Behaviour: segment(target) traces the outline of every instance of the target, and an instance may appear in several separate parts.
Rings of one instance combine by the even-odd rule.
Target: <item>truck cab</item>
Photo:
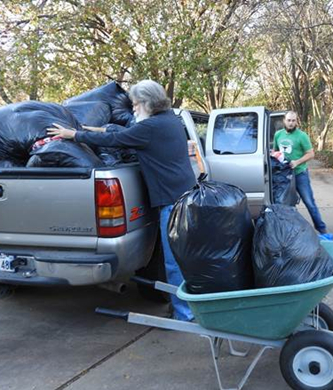
[[[284,126],[282,120],[284,112],[270,112],[263,107],[248,107],[221,109],[213,110],[210,115],[205,117],[192,112],[192,117],[202,123],[206,117],[207,123],[204,149],[198,139],[198,148],[203,157],[205,167],[210,179],[234,185],[241,188],[247,195],[249,208],[253,218],[257,218],[263,205],[270,204],[272,200],[271,181],[270,152],[275,131]]]

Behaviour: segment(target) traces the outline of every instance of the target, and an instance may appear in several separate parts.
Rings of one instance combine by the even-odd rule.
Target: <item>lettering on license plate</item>
[[[0,271],[9,272],[16,272],[15,267],[13,267],[13,264],[12,264],[15,259],[15,257],[13,256],[8,256],[4,254],[1,253],[0,256]]]

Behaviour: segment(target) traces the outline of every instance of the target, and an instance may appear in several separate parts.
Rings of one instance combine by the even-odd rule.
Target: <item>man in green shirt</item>
[[[327,234],[326,226],[322,219],[314,198],[306,162],[314,158],[314,151],[310,140],[307,134],[297,127],[297,114],[291,110],[284,115],[284,128],[276,132],[274,136],[274,150],[283,152],[286,159],[289,160],[291,168],[295,170],[296,188],[312,219],[316,230],[321,234]]]

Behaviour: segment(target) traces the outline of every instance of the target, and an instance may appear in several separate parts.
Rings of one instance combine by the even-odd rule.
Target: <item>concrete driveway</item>
[[[123,390],[138,388],[145,390],[173,390],[218,389],[213,365],[207,340],[190,334],[161,330],[127,323],[121,320],[98,316],[94,312],[96,305],[121,310],[126,310],[144,313],[151,313],[164,316],[168,306],[153,304],[144,300],[138,294],[135,286],[131,285],[127,293],[121,296],[107,291],[95,288],[71,288],[67,289],[45,288],[18,288],[14,294],[0,301],[0,390],[90,390],[94,389]],[[290,389],[281,376],[279,366],[279,351],[267,351],[244,388],[248,390],[279,390]],[[317,202],[331,232],[333,232],[333,172],[320,169],[312,169],[312,178]],[[226,377],[225,386],[234,387],[249,363],[250,358],[237,358],[226,355],[222,360]],[[308,218],[306,210],[300,205],[300,212]],[[253,357],[258,347],[254,347],[249,356]],[[328,300],[329,304],[333,303],[331,294]]]

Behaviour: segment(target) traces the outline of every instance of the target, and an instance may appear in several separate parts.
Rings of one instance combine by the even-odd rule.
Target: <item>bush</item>
[[[316,151],[315,156],[315,158],[322,162],[326,168],[333,168],[333,151],[331,150],[324,150],[322,151]]]

